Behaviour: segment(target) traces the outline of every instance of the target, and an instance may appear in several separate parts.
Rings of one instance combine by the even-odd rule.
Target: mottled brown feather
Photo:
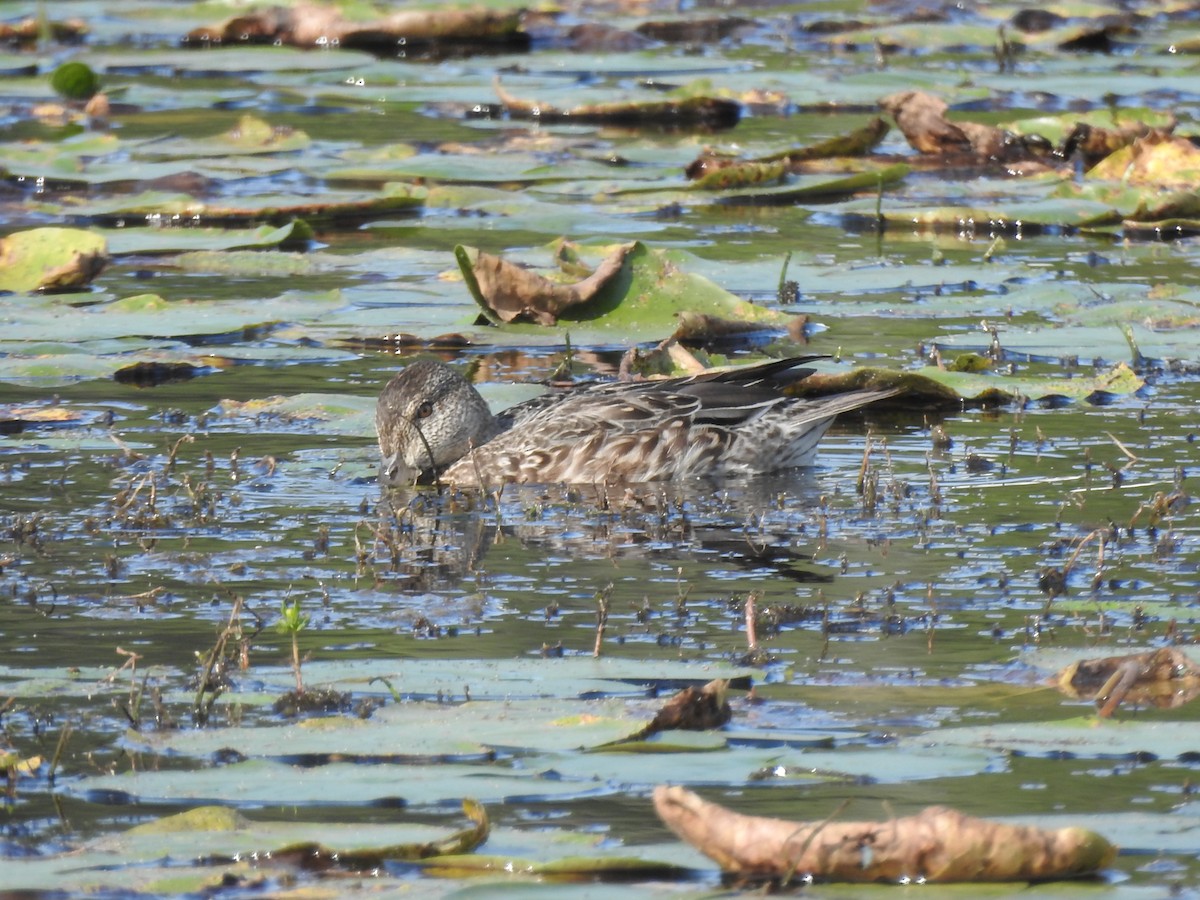
[[[678,379],[600,384],[547,394],[493,416],[476,390],[449,366],[429,359],[413,363],[390,381],[381,394],[376,416],[385,481],[440,480],[464,486],[510,482],[565,483],[642,482],[694,477],[746,475],[811,464],[818,442],[835,415],[892,395],[893,391],[858,391],[817,399],[798,399],[784,395],[780,389],[812,372],[802,367],[816,357],[802,357]]]

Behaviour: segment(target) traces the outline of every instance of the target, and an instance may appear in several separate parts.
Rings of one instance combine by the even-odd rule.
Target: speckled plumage
[[[549,393],[493,416],[479,393],[449,365],[431,359],[411,363],[385,386],[378,401],[376,423],[382,459],[381,481],[400,484],[439,478],[443,483],[470,486],[514,482],[598,484],[757,474],[812,464],[818,442],[836,415],[891,395],[893,391],[857,391],[814,399],[786,397],[781,388],[812,373],[803,366],[819,357],[807,356],[674,379],[596,384]]]

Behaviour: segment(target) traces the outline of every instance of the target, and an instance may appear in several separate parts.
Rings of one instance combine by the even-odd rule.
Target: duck
[[[453,366],[436,359],[419,359],[405,366],[382,390],[377,402],[376,427],[381,457],[380,482],[389,485],[432,483],[465,487],[495,487],[509,483],[614,484],[748,476],[813,465],[818,443],[836,416],[894,395],[895,389],[864,389],[816,398],[790,397],[784,390],[815,372],[810,364],[824,356],[806,355],[672,378],[593,383],[543,395],[493,414],[484,398]]]

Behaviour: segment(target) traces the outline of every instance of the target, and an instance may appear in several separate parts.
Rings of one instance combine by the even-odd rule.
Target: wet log
[[[680,786],[658,786],[652,795],[657,814],[676,834],[718,863],[723,871],[752,879],[788,882],[807,876],[822,881],[866,883],[917,880],[939,883],[1037,881],[1079,877],[1095,873],[1113,860],[1117,848],[1097,833],[1078,827],[1051,830],[1001,823],[969,816],[948,807],[929,807],[918,814],[879,822],[795,821],[743,815],[703,799]]]

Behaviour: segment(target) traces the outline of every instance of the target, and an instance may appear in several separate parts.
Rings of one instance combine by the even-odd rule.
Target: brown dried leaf
[[[663,705],[650,723],[635,733],[605,746],[611,747],[641,741],[663,731],[677,730],[703,731],[719,728],[730,720],[732,713],[727,698],[729,681],[725,679],[715,679],[699,688],[689,686],[676,693]]]
[[[573,284],[556,283],[539,274],[506,261],[500,257],[481,252],[475,253],[471,267],[481,295],[491,310],[504,322],[511,322],[521,318],[543,325],[554,325],[564,309],[589,302],[622,268],[626,256],[635,246],[631,243],[621,245],[601,263],[591,275]]]
[[[78,17],[60,21],[45,22],[39,17],[29,17],[21,21],[0,23],[0,42],[24,46],[34,44],[43,39],[47,30],[51,40],[57,43],[78,43],[90,32],[87,23]]]
[[[1188,657],[1175,648],[1163,648],[1140,654],[1100,658],[1076,662],[1057,673],[1051,682],[1066,696],[1076,699],[1104,701],[1099,714],[1107,719],[1121,702],[1148,703],[1160,708],[1173,708],[1190,701],[1200,694],[1200,671]]]
[[[680,837],[717,862],[724,871],[758,879],[791,880],[794,875],[811,875],[820,880],[858,883],[923,878],[930,882],[1004,882],[1072,878],[1093,873],[1107,865],[1116,855],[1116,848],[1100,835],[1082,828],[1049,830],[998,823],[968,816],[947,807],[930,807],[917,814],[884,822],[801,822],[743,815],[704,800],[684,788],[659,786],[653,793],[654,805],[659,817]]]
[[[921,91],[903,91],[886,96],[879,101],[882,109],[892,117],[912,147],[922,153],[935,154],[970,151],[971,141],[959,126],[946,120],[945,115],[949,107],[942,99]]]
[[[957,123],[958,127],[967,138],[970,144],[971,151],[978,156],[1000,158],[1005,156],[1008,149],[1011,145],[1011,135],[1003,130],[993,126],[967,121]]]
[[[715,345],[738,345],[748,342],[751,336],[760,335],[769,330],[761,323],[741,321],[688,311],[679,314],[679,323],[671,338],[679,343],[691,346],[708,347]]]
[[[719,42],[740,30],[755,25],[754,20],[735,16],[721,16],[708,18],[656,20],[640,23],[636,28],[637,33],[657,41],[676,43],[706,44]]]
[[[688,686],[670,698],[659,711],[649,727],[649,734],[667,730],[687,730],[700,731],[719,728],[730,720],[732,713],[726,695],[729,682],[724,679],[716,679],[699,688]]]

